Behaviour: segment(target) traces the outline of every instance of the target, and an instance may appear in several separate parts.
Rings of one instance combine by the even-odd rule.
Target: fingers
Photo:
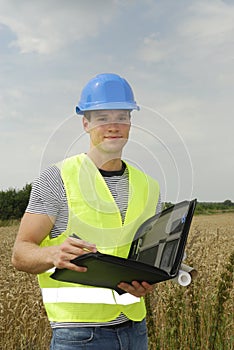
[[[86,272],[87,270],[87,268],[82,266],[78,266],[74,264],[69,261],[65,262],[64,263],[64,267],[62,268],[64,268],[78,272]]]
[[[149,293],[153,291],[154,288],[153,285],[148,284],[150,283],[144,282],[140,283],[136,281],[133,281],[132,284],[127,284],[129,283],[121,282],[122,283],[118,284],[118,287],[131,294],[137,297],[142,297]]]
[[[85,241],[76,238],[68,237],[61,245],[57,247],[55,256],[54,261],[54,266],[60,269],[65,268],[79,272],[86,272],[87,268],[79,266],[77,266],[74,264],[70,262],[72,260],[79,256],[92,252],[96,252],[97,250],[95,245]]]
[[[98,251],[97,250],[96,245],[76,238],[68,237],[63,243],[61,246],[61,250],[64,252],[70,253],[71,254],[75,256],[73,258],[78,256],[92,252],[94,253]]]

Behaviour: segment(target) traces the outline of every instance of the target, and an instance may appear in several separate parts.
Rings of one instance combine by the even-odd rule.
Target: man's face
[[[100,110],[96,111],[91,111],[89,115],[90,115],[90,120],[87,120],[84,116],[83,120],[84,130],[90,134],[91,148],[96,147],[100,150],[109,153],[117,153],[121,152],[128,139],[129,135],[130,125],[131,127],[130,118],[130,112],[127,110]]]

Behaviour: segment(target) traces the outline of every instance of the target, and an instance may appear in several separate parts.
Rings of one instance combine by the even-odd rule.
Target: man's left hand
[[[153,291],[154,287],[146,282],[144,282],[140,283],[136,281],[133,281],[132,284],[127,284],[129,283],[122,282],[118,284],[118,288],[122,289],[126,292],[131,294],[137,297],[142,297],[149,293]]]

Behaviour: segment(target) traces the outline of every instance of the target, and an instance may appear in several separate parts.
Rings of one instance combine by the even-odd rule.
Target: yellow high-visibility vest
[[[159,187],[156,181],[134,167],[127,164],[129,175],[129,191],[128,206],[124,222],[122,221],[119,209],[105,181],[99,171],[89,157],[83,154],[66,159],[57,165],[60,169],[66,192],[69,212],[67,230],[56,238],[46,237],[40,245],[45,246],[59,245],[69,236],[74,233],[83,240],[96,244],[98,251],[116,256],[127,257],[135,233],[139,226],[148,218],[154,215],[159,195]],[[47,271],[38,275],[39,282],[42,292],[43,301],[50,321],[57,322],[105,322],[113,320],[123,313],[131,320],[140,321],[145,317],[146,311],[143,298],[138,298],[126,293],[120,296],[116,291],[106,288],[100,288],[77,284],[62,282],[50,278],[51,271]]]

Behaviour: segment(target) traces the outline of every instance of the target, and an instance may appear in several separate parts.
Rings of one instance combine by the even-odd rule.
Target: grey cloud
[[[2,0],[0,3],[1,5],[0,22],[8,26],[16,35],[17,39],[10,44],[13,46],[18,47],[21,53],[28,53],[33,52],[41,54],[50,54],[59,50],[67,46],[71,43],[78,41],[83,38],[90,37],[95,37],[98,33],[99,29],[111,21],[116,9],[116,1],[103,1],[99,2],[83,1],[40,1],[36,2],[22,1],[19,2],[11,0],[6,2]]]

